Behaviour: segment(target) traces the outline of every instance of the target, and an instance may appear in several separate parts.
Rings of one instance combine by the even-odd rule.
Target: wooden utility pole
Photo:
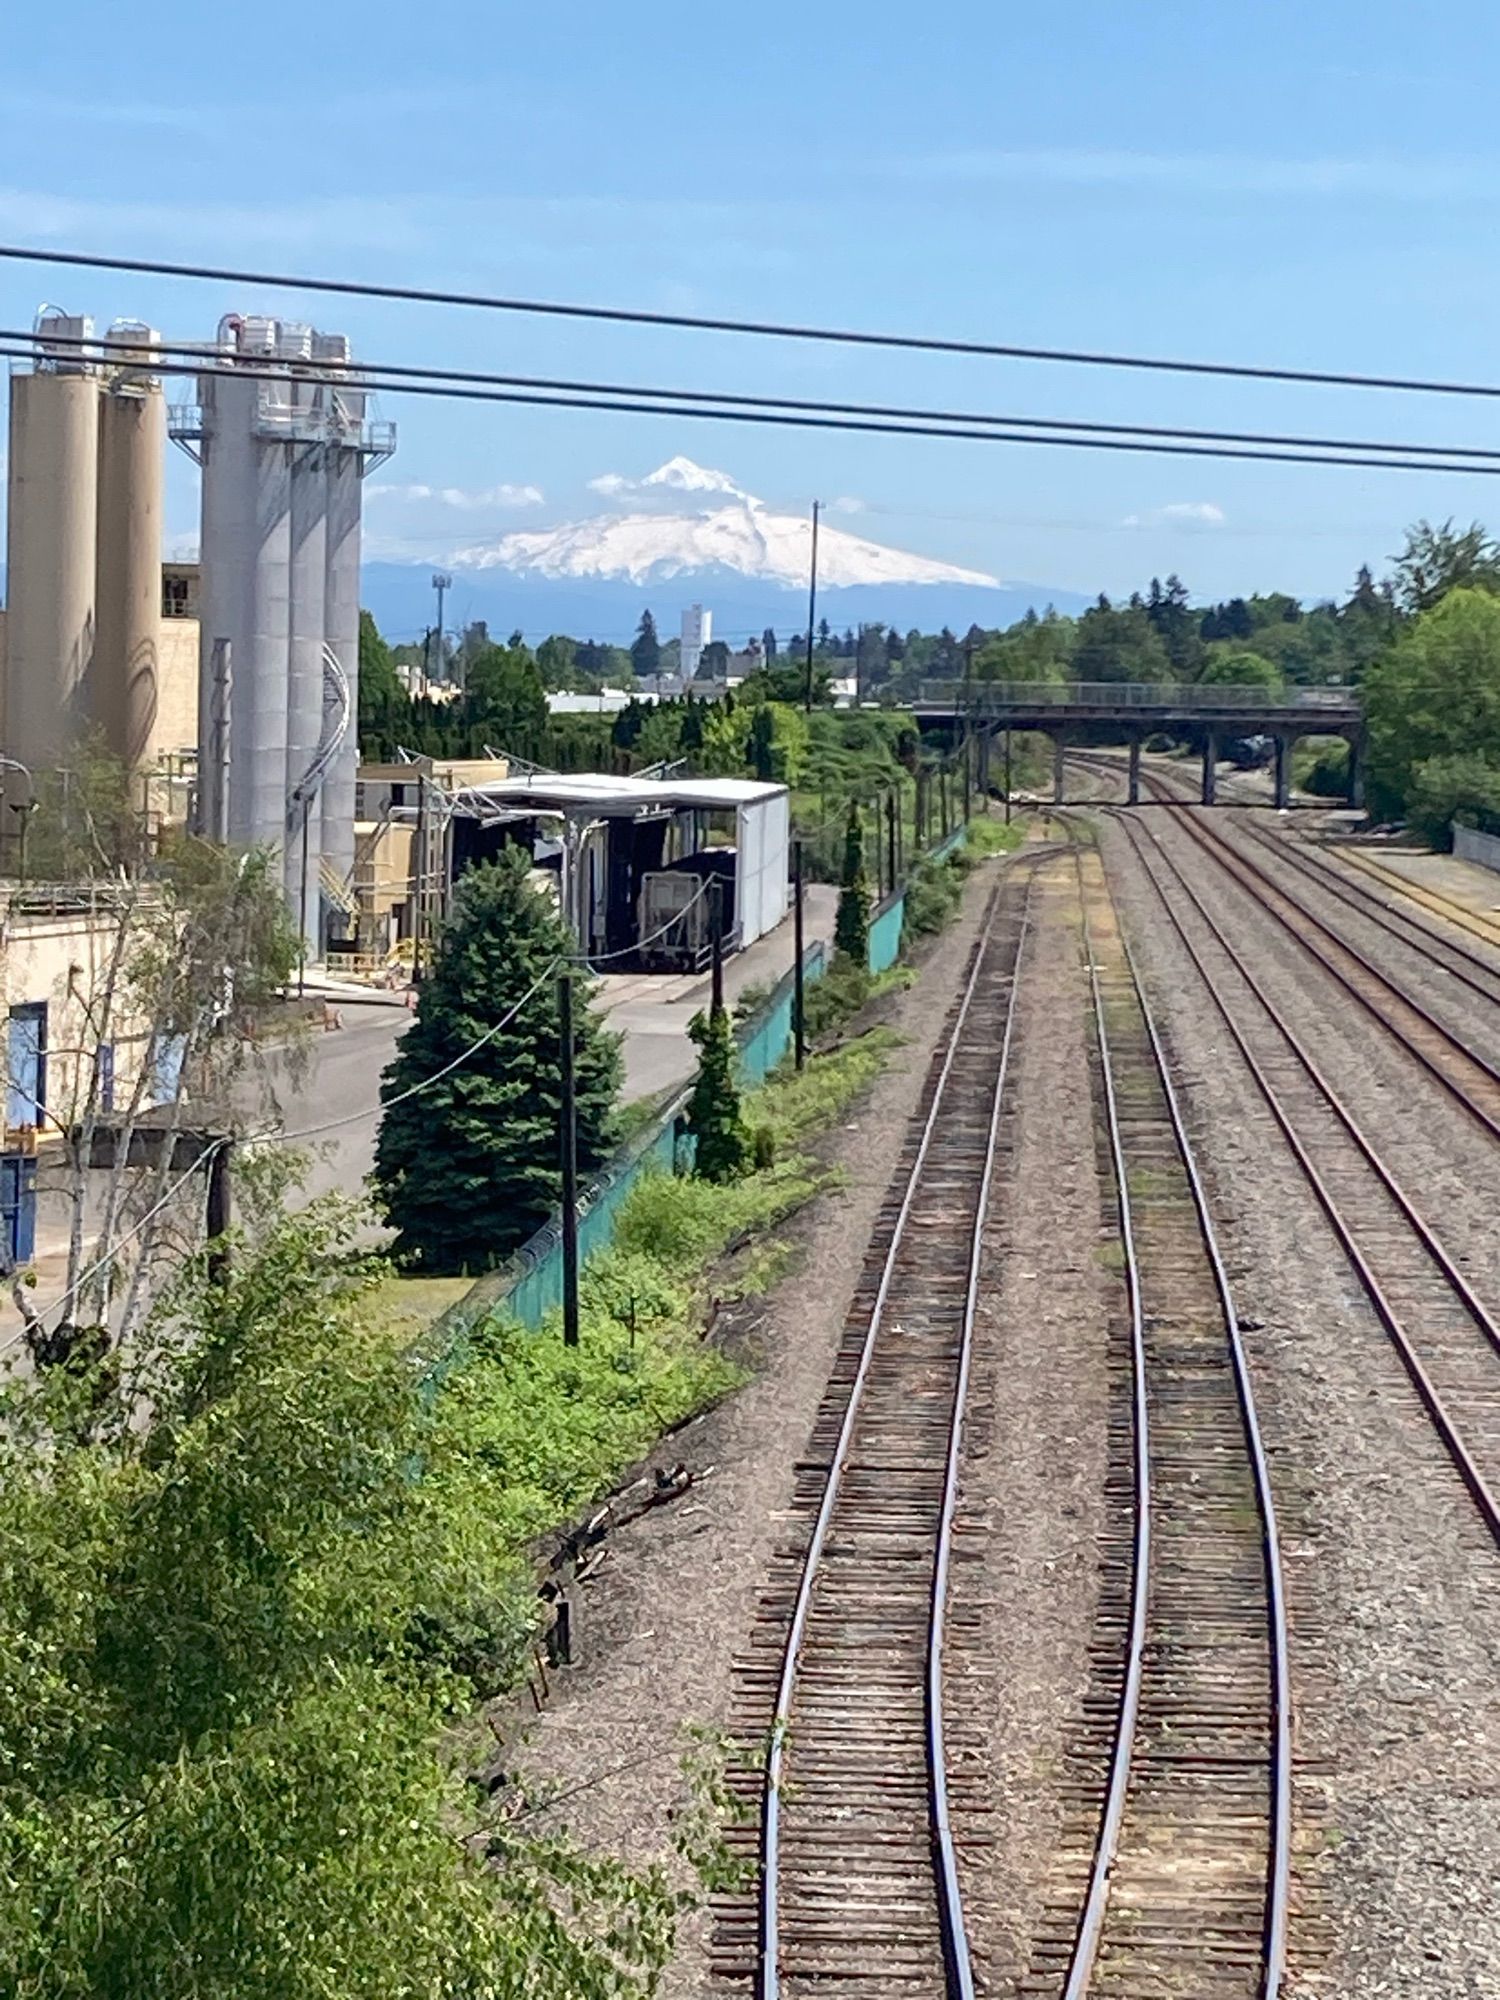
[[[559,976],[558,987],[561,1076],[561,1151],[562,1189],[561,1212],[563,1269],[563,1336],[566,1347],[578,1347],[579,1339],[577,1173],[577,1135],[573,1014],[573,987],[571,969],[565,968]]]
[[[234,1141],[226,1135],[215,1147],[209,1158],[206,1207],[207,1268],[210,1281],[219,1288],[227,1287],[230,1271],[229,1253],[226,1240],[231,1220],[231,1176]]]
[[[709,906],[711,961],[711,1017],[716,1018],[724,1012],[723,989],[722,924],[722,881],[715,876],[709,884]]]

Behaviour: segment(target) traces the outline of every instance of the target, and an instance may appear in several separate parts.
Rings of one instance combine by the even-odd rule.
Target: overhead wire
[[[294,274],[16,245],[0,245],[0,260],[288,290],[599,323],[633,325],[804,342],[1219,378],[1463,397],[1500,398],[1500,384],[1149,355],[769,321],[615,306],[604,306],[330,277],[325,274]]]
[[[368,391],[517,406],[689,418],[695,420],[835,432],[1134,453],[1203,459],[1383,470],[1422,471],[1483,477],[1500,475],[1500,454],[1489,455],[1477,448],[1470,459],[1464,447],[1414,447],[1421,452],[1451,452],[1451,457],[1410,459],[1404,445],[1361,447],[1359,441],[1333,441],[1328,448],[1308,439],[1309,449],[1253,449],[1246,446],[1169,441],[1194,435],[1164,428],[1159,435],[1123,437],[1080,432],[1079,424],[1065,419],[1066,431],[1009,428],[1012,424],[1053,421],[996,417],[963,424],[925,421],[923,412],[913,409],[911,421],[888,421],[849,415],[812,415],[781,404],[769,409],[657,400],[652,390],[616,395],[577,394],[565,383],[558,394],[398,379],[361,369],[349,385]],[[246,379],[299,380],[282,362],[262,368],[236,361],[234,373]],[[35,347],[0,344],[0,359],[35,360]]]
[[[1417,457],[1461,457],[1500,461],[1500,449],[1465,445],[1328,437],[933,408],[907,405],[875,404],[526,375],[372,361],[347,363],[349,388],[357,389],[376,376],[390,382],[428,382],[573,394],[644,397],[672,404],[694,401],[737,408],[1032,430],[1291,448],[1387,453]],[[276,356],[246,357],[204,344],[158,342],[149,351],[180,364],[182,372],[198,372],[228,360],[233,375],[292,383],[319,372],[318,363],[294,364]],[[48,352],[61,345],[108,359],[112,353],[139,366],[142,350],[138,340],[49,334],[46,338]],[[36,354],[36,336],[23,329],[0,328],[0,342],[25,343],[27,354]]]

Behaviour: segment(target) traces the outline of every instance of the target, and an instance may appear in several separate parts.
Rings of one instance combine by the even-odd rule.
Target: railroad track
[[[1285,1609],[1272,1494],[1233,1302],[1159,1037],[1114,913],[1097,854],[1076,856],[1096,1031],[1104,1180],[1114,1187],[1125,1296],[1125,1391],[1111,1441],[1111,1484],[1117,1521],[1106,1547],[1100,1626],[1082,1727],[1069,1748],[1064,1789],[1069,1808],[1022,1994],[1071,2000],[1110,1995],[1180,1996],[1185,2000],[1264,2000],[1280,1992],[1285,1960],[1290,1838],[1290,1706]]]
[[[944,1686],[944,1640],[950,1605],[949,1561],[986,1209],[1000,1138],[1016,987],[1030,919],[1030,876],[1013,870],[992,900],[970,970],[888,1193],[808,1457],[798,1465],[794,1517],[802,1530],[781,1553],[741,1675],[739,1739],[755,1748],[731,1777],[760,1829],[758,1894],[720,1903],[714,1966],[722,1976],[751,1981],[759,2000],[836,1991],[842,2000],[969,2000],[976,1990],[959,1891]]]
[[[1279,839],[1251,823],[1243,829],[1253,844],[1356,915],[1423,956],[1477,997],[1500,1007],[1500,964],[1474,951],[1416,915],[1400,910],[1323,856],[1302,843]]]
[[[1362,950],[1342,936],[1302,898],[1277,882],[1265,867],[1207,824],[1205,812],[1186,812],[1173,818],[1191,840],[1353,998],[1490,1136],[1500,1141],[1500,1070],[1404,989]]]
[[[1500,1544],[1500,1323],[1475,1291],[1438,1232],[1376,1150],[1256,976],[1251,965],[1166,847],[1131,814],[1118,815],[1172,930],[1184,948],[1341,1245],[1471,1498],[1496,1542]]]
[[[1347,908],[1408,947],[1417,950],[1479,998],[1500,1006],[1500,967],[1495,960],[1500,951],[1500,937],[1482,930],[1480,921],[1453,904],[1449,906],[1459,916],[1470,915],[1470,933],[1491,938],[1492,955],[1486,956],[1469,948],[1450,933],[1455,919],[1446,917],[1450,930],[1445,932],[1413,911],[1400,909],[1304,843],[1280,838],[1251,821],[1241,823],[1240,829],[1254,845]],[[1173,790],[1172,781],[1158,771],[1144,774],[1144,781],[1160,798],[1191,805],[1194,800]],[[1401,888],[1400,879],[1381,875]],[[1096,760],[1086,760],[1092,769]]]

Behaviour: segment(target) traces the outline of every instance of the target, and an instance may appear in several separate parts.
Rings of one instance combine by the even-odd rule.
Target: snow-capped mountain
[[[511,531],[491,541],[429,552],[454,579],[446,607],[451,629],[480,618],[501,634],[517,628],[534,641],[554,632],[628,643],[645,608],[652,609],[664,638],[676,633],[681,610],[695,602],[713,610],[715,634],[736,646],[770,626],[784,636],[805,630],[811,530],[808,517],[775,511],[725,473],[679,455],[640,479],[610,472],[588,482],[603,511],[548,527]],[[834,502],[819,524],[818,611],[838,631],[872,622],[925,630],[1003,627],[1033,607],[1082,608],[1077,594],[1024,583],[1001,583],[994,575],[886,546],[837,526],[859,503]],[[367,562],[363,573],[364,602],[392,638],[419,637],[432,620],[431,562],[408,562]]]
[[[678,456],[636,484],[610,474],[592,484],[608,497],[652,497],[659,492],[712,497],[720,503],[704,508],[606,513],[544,529],[513,531],[487,547],[460,549],[447,558],[451,568],[465,570],[505,569],[518,575],[559,579],[619,579],[640,586],[716,569],[786,588],[801,588],[809,577],[812,529],[809,518],[777,513],[721,473]],[[890,585],[947,586],[1000,590],[999,578],[891,548],[824,523],[819,532],[818,565],[820,587],[832,590]]]

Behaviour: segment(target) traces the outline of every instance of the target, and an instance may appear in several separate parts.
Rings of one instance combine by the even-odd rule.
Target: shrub
[[[700,1050],[698,1071],[687,1113],[687,1124],[696,1141],[694,1172],[698,1178],[719,1184],[738,1179],[746,1170],[749,1159],[749,1139],[741,1117],[739,1092],[735,1079],[736,1050],[728,1016],[721,1008],[707,1015],[695,1014],[687,1032]]]
[[[1408,824],[1422,837],[1441,850],[1451,849],[1453,822],[1475,825],[1500,819],[1500,769],[1482,755],[1469,753],[1430,758],[1415,768],[1408,800]]]

